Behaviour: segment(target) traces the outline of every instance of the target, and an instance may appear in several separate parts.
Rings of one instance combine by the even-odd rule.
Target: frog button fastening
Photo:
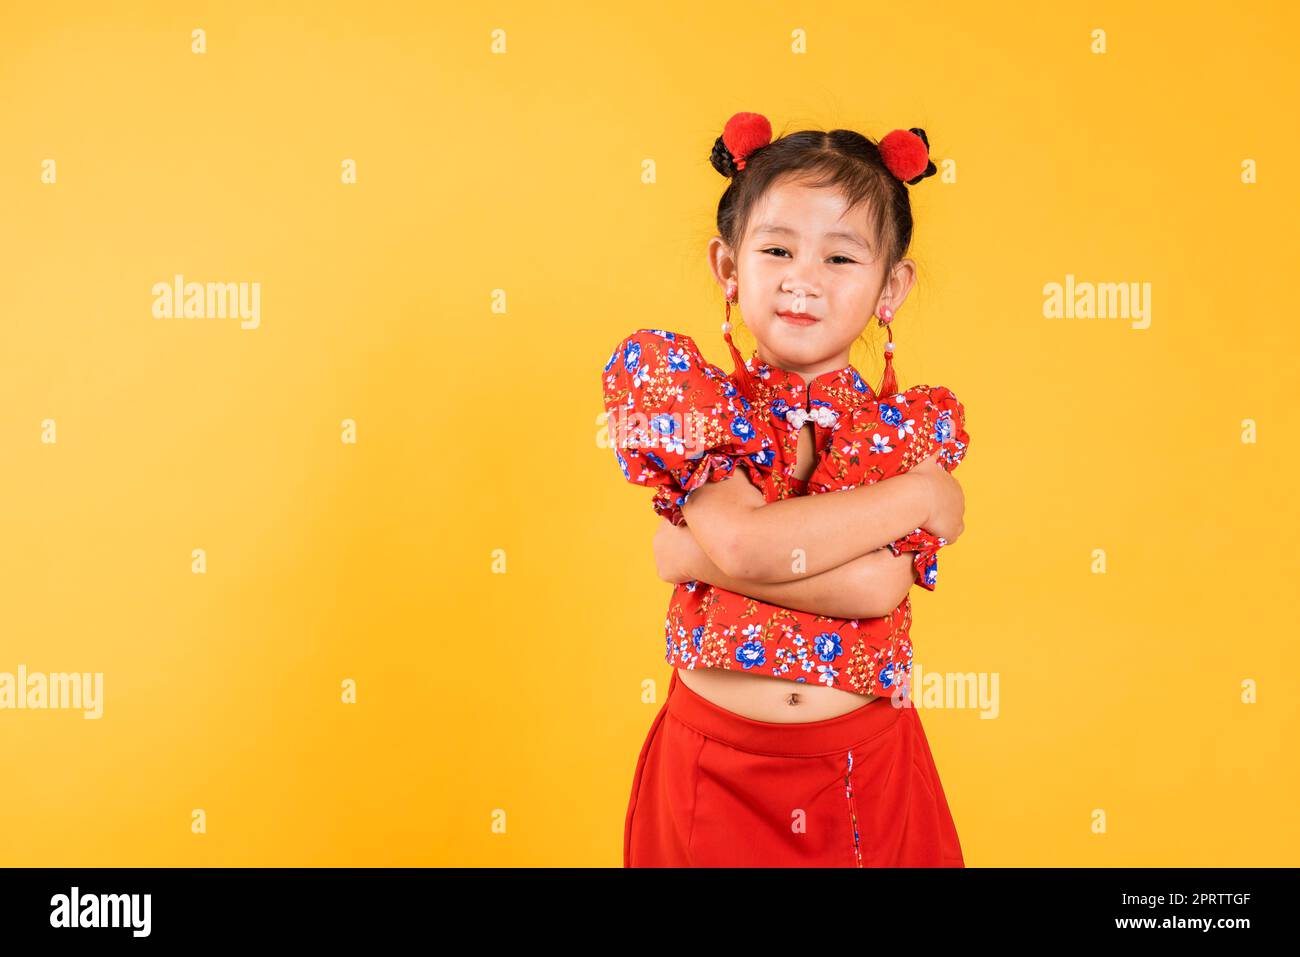
[[[815,406],[811,411],[801,408],[792,408],[786,412],[786,420],[794,431],[799,431],[810,419],[824,428],[833,428],[838,418],[838,413],[828,406]]]

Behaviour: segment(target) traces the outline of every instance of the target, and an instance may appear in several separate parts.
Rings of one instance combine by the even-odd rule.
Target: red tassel
[[[755,392],[753,386],[753,381],[746,366],[745,361],[739,350],[734,343],[730,333],[730,320],[731,302],[728,298],[726,302],[726,324],[727,330],[723,334],[733,358],[735,369],[734,377],[738,380],[741,392],[752,404],[754,400]]]
[[[884,361],[885,365],[881,385],[876,396],[880,399],[884,400],[899,391],[892,363],[893,355],[893,346],[892,333],[888,323],[881,323],[886,326],[887,342],[884,353]]]

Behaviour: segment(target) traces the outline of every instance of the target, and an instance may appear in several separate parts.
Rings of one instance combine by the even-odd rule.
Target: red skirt
[[[624,867],[964,867],[960,842],[917,711],[881,697],[846,715],[808,723],[773,723],[749,719],[708,701],[680,681],[674,668],[666,701],[656,716],[640,752],[625,821]]]

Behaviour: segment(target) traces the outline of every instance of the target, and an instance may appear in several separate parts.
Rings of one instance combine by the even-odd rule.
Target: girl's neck
[[[846,368],[850,363],[850,357],[848,352],[807,366],[791,365],[776,361],[760,342],[756,350],[759,360],[770,366],[798,376],[802,379],[805,384],[813,381],[820,376]]]

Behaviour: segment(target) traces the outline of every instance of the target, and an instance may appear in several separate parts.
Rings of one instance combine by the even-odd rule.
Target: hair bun
[[[723,176],[732,177],[738,171],[744,169],[751,154],[757,149],[769,144],[772,139],[772,129],[769,121],[763,114],[751,112],[737,112],[727,121],[723,133],[715,142],[710,158],[712,164]]]
[[[878,145],[882,160],[893,175],[911,186],[936,173],[937,169],[934,163],[930,160],[928,138],[922,128],[911,128],[907,130],[896,129],[881,139]]]

